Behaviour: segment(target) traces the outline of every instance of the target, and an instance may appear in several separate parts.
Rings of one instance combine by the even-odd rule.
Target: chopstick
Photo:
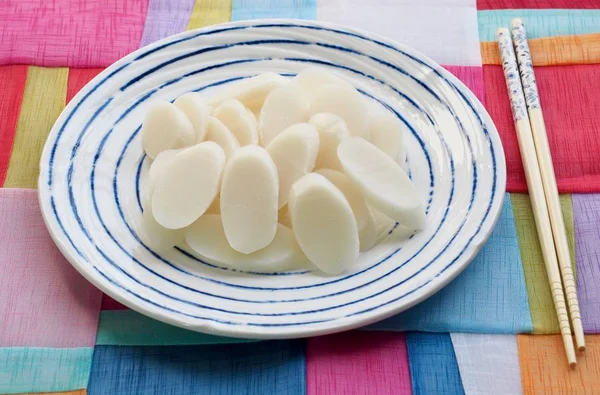
[[[512,19],[511,26],[512,34],[523,88],[539,165],[550,218],[559,265],[576,342],[579,351],[585,351],[585,341],[577,294],[576,284],[572,268],[571,259],[559,197],[550,149],[549,147],[543,114],[541,107],[525,28],[523,22],[520,18]]]
[[[546,199],[543,187],[541,174],[530,123],[526,108],[525,99],[518,69],[517,62],[509,30],[505,28],[498,28],[497,33],[497,39],[504,73],[520,150],[537,230],[559,324],[568,362],[571,367],[576,366],[576,358],[567,309],[561,279]]]

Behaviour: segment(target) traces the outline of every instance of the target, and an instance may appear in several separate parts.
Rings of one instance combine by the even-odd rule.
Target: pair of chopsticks
[[[512,40],[508,28],[498,28],[497,37],[501,59],[514,120],[537,230],[541,246],[553,299],[568,360],[571,367],[576,366],[576,358],[571,331],[572,325],[578,350],[585,351],[585,342],[577,294],[564,222],[561,210],[558,191],[540,102],[525,29],[522,20],[517,18],[511,22]]]

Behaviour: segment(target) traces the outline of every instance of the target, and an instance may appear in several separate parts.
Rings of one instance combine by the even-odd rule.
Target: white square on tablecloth
[[[357,0],[317,0],[317,19],[323,21],[337,23],[376,33],[416,49],[439,63],[446,65],[481,66],[481,59],[477,21],[476,0],[377,0],[373,1]]]

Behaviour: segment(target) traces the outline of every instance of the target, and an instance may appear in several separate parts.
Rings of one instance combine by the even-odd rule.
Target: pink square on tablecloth
[[[37,190],[0,189],[0,347],[85,347],[94,346],[99,316],[102,293],[85,280],[66,260],[53,243],[44,224],[38,204]]]
[[[483,73],[483,68],[478,66],[460,66],[444,65],[443,67],[454,75],[469,88],[482,103],[485,104],[485,95]]]
[[[332,335],[312,338],[307,339],[306,354],[306,367],[307,395],[343,394],[376,394],[380,395],[391,394],[399,395],[406,394],[411,394],[411,383],[408,357],[404,334],[396,332],[352,331]]]
[[[547,134],[559,191],[563,193],[591,193],[600,191],[600,140],[597,135],[600,128],[600,64],[535,67],[536,79],[547,130]],[[486,107],[498,130],[506,156],[507,172],[507,192],[527,192],[526,181],[516,135],[502,67],[498,65],[483,65],[486,101]]]
[[[30,0],[2,0],[0,6],[0,64],[30,64],[46,66],[65,66],[86,67],[107,66],[122,57],[139,48],[145,21],[148,0],[133,0],[129,1],[113,0],[54,0],[50,1]]]

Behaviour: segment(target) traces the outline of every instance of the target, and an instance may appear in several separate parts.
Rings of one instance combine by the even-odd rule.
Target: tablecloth
[[[221,0],[1,0],[0,5],[0,271],[0,393],[127,394],[522,394],[598,394],[600,385],[600,0]],[[155,321],[119,305],[84,280],[66,261],[51,241],[41,217],[35,191],[40,153],[49,130],[66,103],[97,73],[124,55],[171,34],[216,23],[251,18],[304,18],[340,23],[382,34],[419,50],[441,64],[466,83],[484,103],[499,130],[505,150],[508,172],[508,191],[498,225],[478,257],[455,281],[425,302],[404,313],[361,330],[307,339],[272,341],[251,341],[198,334]],[[575,370],[568,370],[536,233],[494,35],[495,30],[518,15],[526,22],[576,273],[587,346]]]

